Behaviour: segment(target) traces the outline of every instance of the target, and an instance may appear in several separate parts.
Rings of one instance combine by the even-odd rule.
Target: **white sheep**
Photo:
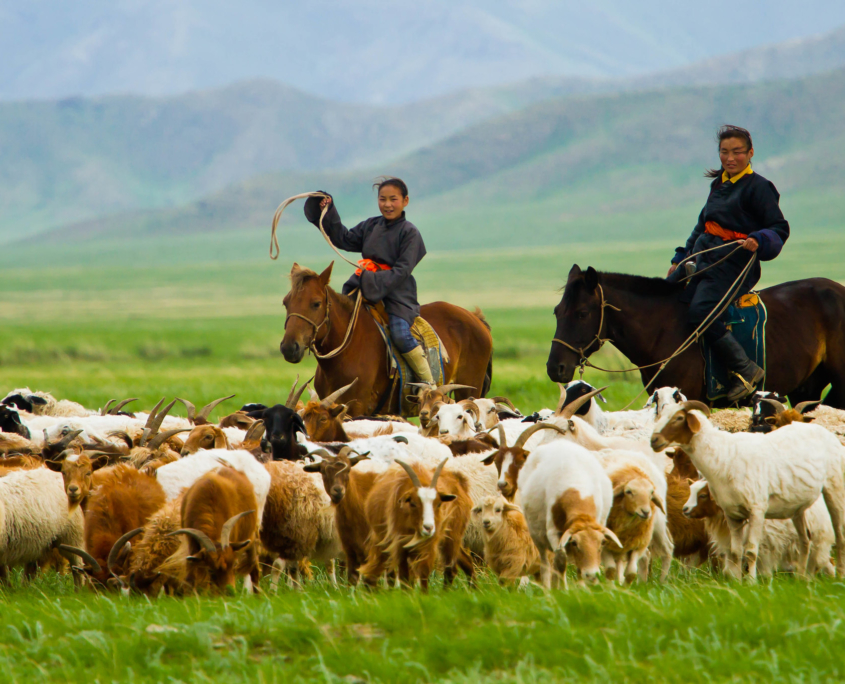
[[[57,543],[81,548],[83,542],[83,513],[78,506],[70,514],[62,475],[43,468],[14,471],[0,478],[0,580],[5,580],[8,568],[38,561]]]
[[[35,415],[64,417],[81,416],[86,416],[96,413],[75,402],[68,400],[57,400],[51,393],[40,391],[33,391],[28,388],[19,388],[11,391],[0,402],[6,403],[17,395],[27,404],[31,407],[30,414]]]
[[[731,548],[725,573],[732,577],[741,576],[741,558],[747,558],[749,579],[756,580],[756,565],[765,518],[792,519],[799,539],[798,574],[806,576],[810,543],[804,513],[822,494],[833,524],[837,549],[837,575],[845,572],[845,486],[843,482],[844,450],[837,438],[825,429],[811,424],[794,423],[768,434],[724,433],[708,421],[709,408],[700,402],[689,401],[668,411],[655,425],[652,441],[653,448],[662,449],[674,443],[682,446],[692,462],[708,482],[714,499],[724,511],[731,534]]]

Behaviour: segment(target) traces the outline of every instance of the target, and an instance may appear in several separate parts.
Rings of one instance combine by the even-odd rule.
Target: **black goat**
[[[17,434],[30,440],[31,436],[29,429],[23,424],[17,411],[8,407],[8,405],[0,405],[0,431],[4,432]]]

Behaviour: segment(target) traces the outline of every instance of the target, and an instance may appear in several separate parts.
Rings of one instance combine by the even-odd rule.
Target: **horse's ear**
[[[332,261],[326,269],[320,274],[319,279],[323,287],[327,286],[329,284],[333,267],[334,261]]]
[[[598,286],[598,273],[593,267],[589,267],[584,273],[584,281],[585,285],[588,289],[593,290]]]
[[[294,262],[291,269],[290,276],[293,277],[302,270],[302,268],[298,263]]]
[[[578,264],[574,264],[571,269],[569,273],[569,277],[570,279],[579,277],[582,272],[580,267]]]

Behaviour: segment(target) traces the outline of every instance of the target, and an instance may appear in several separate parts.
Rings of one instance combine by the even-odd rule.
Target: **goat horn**
[[[501,423],[498,423],[496,426],[499,436],[499,448],[507,448],[507,443],[506,434],[504,429]]]
[[[521,433],[514,444],[514,448],[518,448],[523,449],[528,439],[537,432],[544,429],[551,429],[556,431],[563,435],[568,434],[565,430],[557,425],[549,423],[538,422],[525,430]]]
[[[319,402],[320,398],[318,394],[312,386],[309,390],[310,400]]]
[[[189,422],[194,423],[194,418],[196,414],[196,409],[193,403],[187,400],[177,397],[176,400],[182,403],[186,408],[187,414],[187,418]]]
[[[296,390],[300,375],[297,374],[294,382],[287,398],[285,402],[285,407],[291,408],[291,400]]]
[[[80,557],[84,561],[88,563],[94,573],[101,573],[101,567],[97,561],[85,550],[72,546],[63,544],[59,544],[56,548],[60,551]]]
[[[314,380],[315,376],[313,376],[294,394],[292,389],[291,395],[293,396],[289,396],[289,404],[286,404],[290,409],[295,410],[296,406],[305,390],[313,380]]]
[[[816,400],[812,401],[807,401],[801,402],[793,408],[799,413],[803,415],[809,406],[820,404],[820,400]]]
[[[592,391],[576,399],[568,405],[559,407],[557,414],[564,418],[572,418],[579,409],[590,401],[594,397],[610,387],[605,385],[604,387],[592,390]]]
[[[209,553],[212,553],[216,551],[216,547],[214,543],[205,533],[199,530],[191,528],[181,528],[164,536],[170,537],[182,534],[189,536],[199,543],[201,547]]]
[[[148,443],[147,447],[151,450],[157,449],[166,441],[175,435],[184,432],[190,432],[191,428],[180,428],[166,431],[158,434]]]
[[[244,511],[232,517],[225,522],[221,531],[221,547],[225,549],[229,546],[229,541],[231,533],[234,527],[240,519],[248,515],[256,513],[254,509],[252,510]]]
[[[405,471],[408,475],[411,480],[413,485],[418,489],[422,487],[418,476],[416,472],[412,469],[410,465],[404,461],[399,459],[395,459],[394,462],[401,466]]]
[[[308,456],[314,461],[314,455],[320,456],[321,460],[330,459],[335,458],[335,455],[330,453],[325,449],[319,448],[308,453]]]
[[[163,397],[151,410],[148,416],[145,426],[147,428],[151,428],[153,423],[155,420],[158,410],[164,402],[165,400]]]
[[[358,382],[357,376],[352,382],[330,394],[320,401],[321,406],[328,408],[340,398],[343,394],[354,386]]]
[[[511,401],[508,398],[500,396],[496,396],[491,399],[495,404],[500,403],[504,404],[517,413],[518,411]]]
[[[119,576],[114,572],[114,566],[117,560],[118,556],[129,541],[144,531],[144,527],[140,527],[126,533],[117,540],[110,551],[107,560],[107,568],[112,575],[118,579],[122,586],[126,586]]]
[[[780,402],[776,400],[768,398],[762,398],[759,402],[765,402],[774,407],[777,413],[782,413],[787,410],[785,406]]]
[[[117,399],[111,399],[106,402],[106,403],[100,410],[100,414],[101,416],[106,415],[110,412],[110,409],[111,405],[117,401]]]
[[[199,420],[207,421],[210,414],[219,404],[236,396],[235,394],[217,399],[204,406],[196,416],[195,422]]]
[[[399,443],[409,444],[409,440],[403,435],[396,435],[392,437],[392,441]]]
[[[144,447],[151,434],[151,430],[145,427],[142,432],[141,437],[139,441],[139,446]]]
[[[702,412],[705,416],[709,417],[711,413],[710,409],[707,405],[700,401],[694,400],[689,400],[683,403],[681,409],[689,411],[690,410],[698,410]]]
[[[151,435],[154,435],[158,433],[160,429],[164,419],[176,403],[176,399],[174,399],[157,414],[154,421],[151,427]]]
[[[445,395],[455,390],[462,389],[468,389],[475,390],[477,387],[460,384],[456,384],[452,383],[450,384],[445,384],[438,387],[436,389],[441,392]]]
[[[117,405],[108,411],[108,414],[115,415],[123,408],[128,404],[135,401],[138,401],[138,398],[129,398],[131,399],[126,399],[117,404]]]
[[[134,444],[130,436],[124,431],[113,431],[106,434],[110,437],[118,437],[126,443],[130,449],[134,447]]]
[[[437,482],[441,473],[443,468],[449,459],[449,457],[445,458],[439,463],[434,472],[431,483],[431,488],[436,489]]]
[[[256,420],[249,428],[246,433],[243,442],[258,440],[264,433],[266,429],[263,420]]]
[[[432,388],[432,385],[428,383],[410,382],[409,383],[405,383],[407,387],[408,386],[413,387],[428,388]]]

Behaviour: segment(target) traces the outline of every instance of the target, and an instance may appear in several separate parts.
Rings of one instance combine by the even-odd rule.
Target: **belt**
[[[372,272],[377,272],[381,270],[390,270],[393,268],[388,265],[378,263],[370,259],[362,259],[357,262],[359,268],[355,272],[355,276],[360,276],[364,270]]]
[[[709,221],[705,223],[705,233],[719,237],[726,241],[741,240],[747,239],[748,235],[726,229],[722,227],[717,223],[713,221]]]

